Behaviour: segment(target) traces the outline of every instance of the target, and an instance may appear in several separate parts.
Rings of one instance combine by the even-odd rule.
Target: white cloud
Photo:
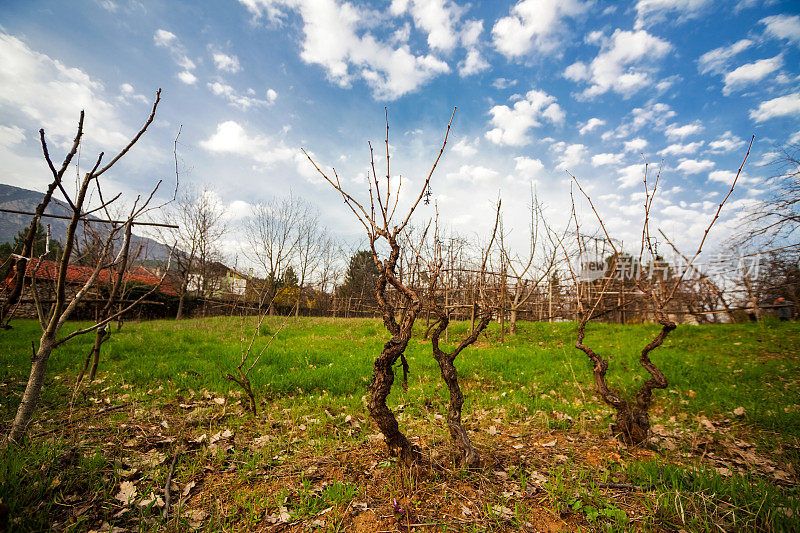
[[[755,162],[755,166],[761,167],[770,165],[775,164],[775,162],[779,160],[782,154],[778,152],[766,152],[762,154],[761,159],[757,162]]]
[[[672,144],[659,151],[659,154],[664,156],[673,155],[683,155],[696,153],[704,144],[704,141],[699,141],[683,144]]]
[[[121,120],[114,105],[103,96],[105,91],[103,85],[78,68],[68,67],[61,62],[33,50],[16,37],[0,32],[0,96],[0,108],[4,113],[5,121],[14,116],[19,117],[19,123],[26,132],[44,128],[49,138],[58,142],[71,142],[75,133],[80,110],[86,110],[84,130],[90,139],[102,139],[105,148],[110,144],[122,145],[128,141],[127,136],[112,128],[120,127]]]
[[[445,177],[447,181],[454,182],[464,182],[474,184],[482,184],[494,182],[496,177],[498,176],[498,172],[489,168],[477,165],[465,165],[460,166],[459,171],[448,173]]]
[[[559,35],[563,33],[564,21],[567,17],[575,17],[585,12],[592,3],[575,0],[521,0],[511,8],[508,16],[500,18],[495,24],[492,30],[494,46],[501,53],[510,58],[522,56],[534,51],[542,53],[549,53],[555,51],[560,42]]]
[[[643,138],[640,137],[624,142],[624,148],[627,153],[632,151],[636,152],[640,152],[648,145],[648,141]]]
[[[475,48],[469,50],[466,57],[459,65],[459,75],[464,77],[479,73],[490,68],[491,65],[483,58],[479,50]]]
[[[701,122],[698,120],[693,123],[680,126],[672,124],[667,127],[665,133],[668,138],[680,138],[682,139],[688,136],[696,134],[702,131],[704,128]]]
[[[234,200],[225,208],[224,212],[227,219],[231,221],[241,221],[252,215],[254,206],[246,201],[240,200]]]
[[[609,38],[602,37],[601,50],[588,66],[581,62],[574,63],[565,69],[564,76],[573,81],[590,83],[589,87],[583,91],[584,97],[591,98],[612,91],[627,97],[641,89],[654,83],[651,71],[646,65],[666,55],[672,48],[671,44],[642,30],[633,32],[617,29]]]
[[[393,32],[391,40],[392,44],[399,45],[404,44],[408,42],[410,38],[411,32],[411,24],[407,22],[403,24],[403,26]]]
[[[120,91],[121,95],[118,99],[126,103],[129,103],[129,100],[135,100],[144,103],[149,103],[149,100],[144,95],[136,93],[134,87],[128,83],[124,83],[120,85]]]
[[[225,54],[220,52],[212,53],[212,57],[215,65],[218,70],[231,73],[235,73],[240,71],[241,67],[237,56]]]
[[[232,105],[240,109],[245,110],[251,107],[264,106],[272,105],[277,97],[277,93],[271,89],[266,92],[267,99],[260,99],[254,96],[255,92],[251,88],[246,95],[239,93],[231,86],[220,82],[213,82],[207,84],[209,88],[214,95],[223,97]]]
[[[607,165],[617,165],[621,163],[624,157],[624,153],[600,153],[592,156],[591,160],[592,166],[597,167]]]
[[[590,118],[579,130],[579,134],[583,135],[592,131],[598,127],[606,124],[606,121],[598,118]]]
[[[656,102],[641,108],[634,108],[630,115],[630,119],[621,123],[613,132],[607,132],[603,134],[603,140],[607,140],[612,137],[621,138],[627,138],[645,127],[650,131],[662,131],[666,126],[666,122],[675,116],[675,112],[667,104]]]
[[[227,121],[218,124],[216,131],[208,139],[200,141],[199,145],[208,152],[216,154],[232,154],[248,158],[266,167],[273,165],[277,162],[299,160],[298,151],[286,147],[283,143],[272,138],[259,135],[249,136],[240,124],[234,121]]]
[[[749,39],[742,39],[731,45],[717,48],[703,54],[698,60],[698,69],[701,74],[713,73],[716,74],[722,74],[727,68],[729,61],[736,55],[752,46],[755,43]]]
[[[568,170],[572,169],[583,162],[587,151],[586,146],[582,144],[568,144],[562,141],[551,145],[552,150],[559,154],[556,159],[557,160],[557,164],[556,168],[563,170]]]
[[[157,46],[165,47],[169,47],[177,43],[177,36],[173,33],[162,29],[158,29],[154,35],[154,41]]]
[[[743,65],[728,73],[724,77],[725,84],[723,88],[723,93],[728,96],[732,91],[761,80],[777,70],[783,65],[783,59],[781,54],[774,57],[757,61]]]
[[[554,124],[560,124],[564,118],[564,112],[556,102],[556,98],[542,91],[534,89],[528,92],[524,98],[514,103],[513,108],[503,105],[494,106],[490,111],[492,117],[490,122],[495,127],[485,134],[486,138],[496,144],[518,146],[526,144],[531,141],[527,134],[531,128],[540,126],[542,118]]]
[[[788,140],[789,145],[790,144],[796,144],[800,143],[800,130],[792,134]]]
[[[789,16],[787,15],[776,15],[761,19],[761,23],[765,25],[765,34],[773,38],[786,40],[793,43],[800,43],[800,15]]]
[[[777,117],[800,114],[800,91],[766,101],[760,103],[758,108],[750,111],[749,116],[757,122],[762,122]]]
[[[390,6],[390,13],[395,16],[410,12],[416,27],[427,33],[427,42],[430,49],[448,54],[461,44],[467,49],[466,57],[459,62],[458,69],[460,76],[465,77],[487,70],[491,66],[483,57],[478,47],[480,36],[483,31],[483,22],[479,20],[461,20],[466,10],[451,0],[394,0]],[[405,27],[393,36],[395,42],[406,43],[410,36],[410,28]]]
[[[330,80],[342,87],[348,87],[356,79],[362,79],[371,87],[374,98],[393,100],[416,90],[434,77],[450,71],[448,64],[434,55],[414,55],[406,43],[395,47],[378,39],[368,31],[361,31],[375,23],[373,14],[349,3],[340,3],[335,0],[240,0],[255,16],[266,14],[273,20],[280,19],[284,10],[298,11],[303,23],[303,38],[300,56],[306,63],[318,65],[324,68]],[[397,9],[408,7],[403,2]],[[433,42],[443,43],[437,36]]]
[[[483,32],[483,21],[471,19],[464,22],[459,35],[459,39],[463,46],[468,48],[477,46],[480,42],[480,38]]]
[[[514,181],[528,181],[535,180],[544,174],[544,166],[541,160],[522,156],[514,157],[515,163],[515,174],[511,176]]]
[[[186,70],[178,73],[177,76],[179,80],[186,84],[191,85],[196,83],[197,79],[195,75],[190,71]]]
[[[451,51],[458,45],[458,34],[455,26],[459,21],[464,9],[449,0],[407,0],[401,2],[393,1],[389,10],[396,16],[408,11],[412,16],[417,27],[423,30],[428,34],[427,40],[429,48],[447,52]]]
[[[642,183],[644,178],[644,165],[640,164],[633,164],[625,167],[619,170],[618,182],[620,183],[620,187],[627,188]]]
[[[8,147],[20,143],[26,139],[26,135],[22,129],[16,126],[6,126],[0,125],[0,146]]]
[[[190,85],[196,83],[197,78],[192,72],[196,66],[194,62],[189,58],[183,46],[175,34],[162,29],[158,29],[154,35],[154,41],[157,46],[168,49],[173,61],[183,70],[177,74],[178,79],[184,83]]]
[[[678,165],[676,169],[687,174],[696,174],[711,170],[715,165],[714,161],[706,160],[683,159]]]
[[[111,12],[115,12],[118,8],[118,6],[111,0],[99,0],[98,4],[103,8]]]
[[[697,16],[701,10],[712,3],[711,0],[639,0],[636,5],[637,17],[635,25],[637,29],[663,21],[667,18],[667,14],[677,12],[677,19],[680,21]]]
[[[730,131],[726,131],[721,137],[709,143],[709,148],[712,153],[722,153],[731,151],[741,147],[746,143],[742,139],[735,135]]]
[[[473,142],[469,142],[465,136],[453,145],[452,149],[453,151],[466,158],[474,156],[478,152],[477,147],[478,141],[479,143],[479,138],[475,138]]]
[[[733,185],[733,181],[736,177],[736,173],[729,170],[717,170],[708,173],[708,181],[714,181],[728,185]],[[760,180],[748,176],[743,171],[739,176],[737,183],[756,183]]]
[[[502,90],[516,85],[518,81],[515,79],[511,80],[504,78],[498,78],[493,81],[492,85],[497,89]]]

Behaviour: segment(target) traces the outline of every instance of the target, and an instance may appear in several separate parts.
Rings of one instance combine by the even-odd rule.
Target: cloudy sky
[[[37,129],[44,127],[56,152],[68,146],[79,111],[85,108],[87,140],[81,155],[83,164],[101,149],[109,153],[122,146],[147,116],[157,87],[163,90],[157,121],[138,148],[108,178],[107,188],[131,193],[146,191],[158,178],[173,179],[173,142],[180,126],[181,181],[211,187],[230,211],[232,251],[240,222],[252,204],[292,192],[316,203],[328,228],[349,240],[359,229],[339,197],[319,178],[299,151],[304,146],[324,168],[335,167],[354,194],[364,193],[369,141],[383,143],[385,106],[389,107],[393,174],[402,174],[406,195],[415,194],[436,155],[453,107],[457,108],[448,148],[431,186],[443,220],[462,233],[488,233],[497,196],[503,198],[505,229],[522,244],[532,183],[556,224],[565,221],[569,210],[569,170],[591,192],[613,233],[631,243],[641,217],[643,158],[664,170],[656,223],[686,247],[693,245],[732,179],[754,134],[754,151],[716,235],[723,236],[737,226],[737,213],[764,194],[764,179],[773,172],[765,163],[778,148],[800,141],[800,5],[791,1],[735,0],[642,0],[631,3],[571,0],[466,2],[449,0],[344,1],[340,0],[250,0],[207,2],[131,0],[5,1],[0,8],[0,182],[41,190],[49,178],[39,150]],[[432,214],[432,205],[419,212],[419,221]]]

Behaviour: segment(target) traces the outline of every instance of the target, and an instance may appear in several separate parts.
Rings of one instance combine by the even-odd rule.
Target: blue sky
[[[48,182],[36,131],[43,126],[56,147],[66,148],[80,108],[87,112],[87,144],[82,155],[119,148],[146,117],[156,88],[164,89],[157,122],[138,148],[109,176],[108,189],[143,192],[158,178],[171,178],[173,141],[181,124],[180,150],[183,182],[211,186],[229,210],[232,232],[225,247],[233,254],[241,237],[236,230],[252,204],[292,190],[318,206],[327,225],[346,240],[356,235],[359,228],[334,192],[316,176],[298,149],[305,146],[323,167],[335,166],[351,190],[364,193],[369,141],[382,143],[384,106],[389,106],[394,172],[402,174],[407,196],[419,187],[438,149],[453,106],[458,106],[448,149],[431,185],[443,219],[460,233],[488,233],[497,196],[504,198],[504,225],[512,241],[524,242],[530,186],[534,184],[554,223],[564,223],[569,210],[569,169],[590,191],[613,233],[631,242],[639,228],[642,198],[642,159],[665,166],[655,222],[686,248],[695,243],[739,165],[751,135],[755,135],[754,152],[716,234],[718,240],[738,227],[742,210],[765,194],[764,179],[774,171],[764,164],[777,149],[800,140],[800,6],[788,1],[643,0],[628,3],[570,0],[533,0],[464,3],[450,0],[371,2],[331,0],[248,0],[217,2],[100,0],[94,1],[5,1],[0,8],[0,181],[39,190]],[[432,208],[424,208],[419,219],[432,215]]]

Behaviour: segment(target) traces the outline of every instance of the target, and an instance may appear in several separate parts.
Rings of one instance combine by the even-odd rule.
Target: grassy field
[[[0,468],[0,500],[9,508],[10,531],[114,529],[150,530],[419,531],[728,530],[793,530],[800,521],[797,482],[800,469],[800,328],[796,322],[679,327],[653,356],[671,383],[666,391],[657,391],[652,413],[653,437],[646,448],[628,449],[609,437],[610,409],[597,399],[588,360],[574,348],[574,324],[524,323],[501,344],[496,324],[456,361],[467,399],[464,422],[485,462],[478,472],[456,467],[445,425],[447,395],[420,324],[407,352],[411,369],[407,392],[397,384],[390,400],[404,430],[429,458],[429,467],[409,470],[388,456],[378,432],[371,424],[364,404],[373,360],[387,337],[378,319],[291,319],[250,374],[262,411],[255,417],[244,411],[244,395],[221,374],[233,370],[240,355],[241,322],[237,319],[216,319],[128,323],[105,344],[99,381],[74,391],[74,381],[92,340],[89,336],[73,340],[54,353],[37,418],[25,446],[6,448]],[[608,382],[630,396],[643,377],[637,354],[657,327],[592,324],[588,329],[588,343],[611,359]],[[4,432],[12,419],[30,367],[31,341],[38,341],[38,324],[18,320],[13,330],[0,333],[0,421]],[[172,461],[172,509],[166,521],[159,514]],[[278,318],[265,322],[256,345],[265,342],[281,323]],[[469,324],[453,324],[449,340],[456,341]]]

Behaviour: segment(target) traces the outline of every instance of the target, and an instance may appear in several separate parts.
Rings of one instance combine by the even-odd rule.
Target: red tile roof
[[[56,281],[58,272],[58,266],[56,262],[48,260],[42,260],[39,266],[40,259],[33,259],[27,262],[26,277],[31,279],[35,274],[36,280],[43,280]],[[125,283],[135,283],[147,286],[154,286],[159,283],[160,277],[154,275],[142,266],[135,266],[125,272],[123,279]],[[84,284],[92,274],[94,268],[68,264],[66,276],[67,284]],[[108,269],[102,269],[94,282],[99,285],[107,285],[111,284],[116,273]],[[166,280],[159,288],[160,293],[177,296],[177,292]],[[13,277],[3,282],[7,286],[13,285]]]

